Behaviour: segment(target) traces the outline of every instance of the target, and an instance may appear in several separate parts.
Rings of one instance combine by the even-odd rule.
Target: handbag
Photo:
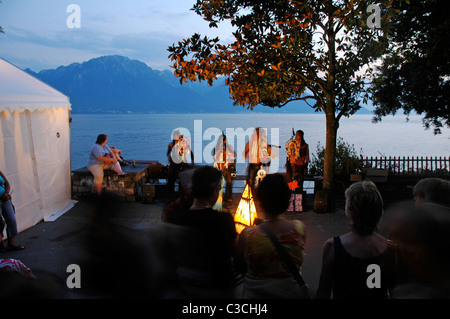
[[[268,228],[266,224],[260,224],[261,229],[266,233],[271,240],[281,257],[288,269],[292,274],[294,278],[297,282],[303,295],[303,299],[310,299],[309,289],[303,278],[294,264],[294,263],[288,252],[286,251],[277,238]]]

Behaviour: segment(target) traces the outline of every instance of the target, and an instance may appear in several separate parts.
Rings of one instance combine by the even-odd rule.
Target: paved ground
[[[96,215],[96,205],[88,201],[79,201],[71,210],[52,222],[41,222],[18,235],[17,242],[24,245],[26,249],[19,251],[11,251],[0,253],[0,258],[14,258],[20,260],[33,271],[44,284],[49,286],[57,298],[95,298],[108,297],[111,291],[117,296],[130,296],[134,293],[146,297],[159,296],[159,292],[165,280],[160,260],[165,258],[165,249],[161,234],[163,224],[160,219],[165,203],[159,200],[153,204],[144,204],[140,202],[116,203],[102,205],[103,216]],[[320,271],[322,246],[328,238],[345,233],[349,230],[348,223],[343,210],[343,202],[338,201],[334,213],[318,214],[311,210],[301,213],[285,213],[288,218],[300,219],[305,223],[307,231],[307,248],[305,261],[303,267],[303,276],[313,291],[317,288]],[[72,280],[72,271],[68,272],[67,267],[72,264],[80,265],[81,288],[67,289],[67,279]],[[240,194],[235,194],[234,202],[228,205],[231,211],[237,204]],[[151,288],[144,287],[144,282],[155,283]],[[92,282],[97,282],[97,287],[92,286]]]

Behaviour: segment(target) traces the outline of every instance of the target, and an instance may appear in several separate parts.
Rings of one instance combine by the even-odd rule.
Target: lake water
[[[245,137],[237,138],[238,132],[251,132],[256,127],[265,127],[270,144],[281,145],[279,156],[273,163],[271,171],[284,171],[285,157],[285,142],[292,137],[292,129],[304,131],[306,140],[310,148],[310,156],[316,153],[317,144],[325,145],[325,114],[239,114],[76,114],[72,114],[71,133],[71,160],[72,170],[86,165],[90,148],[99,133],[106,133],[109,137],[109,145],[123,149],[125,159],[148,160],[159,161],[165,165],[168,164],[166,153],[173,129],[182,128],[188,129],[184,135],[190,134],[196,161],[201,159],[204,164],[209,162],[208,156],[220,131],[230,130],[236,133],[234,147],[239,155],[237,169],[240,174],[244,174],[246,166],[241,155]],[[353,144],[357,152],[365,156],[450,156],[450,129],[442,129],[442,134],[434,135],[432,130],[424,130],[420,116],[411,116],[407,123],[404,116],[385,117],[381,123],[371,124],[372,115],[355,115],[349,118],[341,119],[338,134],[346,143]]]

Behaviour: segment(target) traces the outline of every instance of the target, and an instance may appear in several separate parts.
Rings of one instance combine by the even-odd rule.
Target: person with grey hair
[[[444,206],[448,208],[450,207],[450,181],[439,178],[423,178],[417,182],[413,189],[413,193],[416,205],[427,203],[431,203]]]
[[[345,208],[345,213],[350,222],[351,231],[343,235],[328,239],[323,247],[322,267],[316,297],[322,299],[330,298],[332,291],[334,299],[387,298],[386,254],[388,246],[386,238],[377,233],[378,224],[383,213],[383,200],[375,184],[370,181],[362,181],[351,185],[345,192],[346,203]],[[370,269],[372,269],[374,277],[368,278],[371,276]],[[379,289],[372,289],[374,286]]]

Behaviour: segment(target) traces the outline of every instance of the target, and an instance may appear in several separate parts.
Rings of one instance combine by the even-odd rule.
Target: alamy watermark
[[[77,29],[81,28],[81,9],[79,5],[77,4],[69,4],[66,9],[67,14],[68,13],[72,13],[67,17],[66,22],[66,24],[69,29]]]
[[[366,283],[367,287],[370,289],[377,288],[381,288],[381,269],[379,265],[375,264],[371,264],[367,266],[366,272],[370,274],[367,278]]]
[[[366,21],[368,27],[372,29],[379,28],[381,28],[381,9],[378,5],[374,4],[370,4],[367,8],[366,13],[371,13],[368,17]]]
[[[381,269],[379,265],[375,264],[370,264],[365,271],[369,274],[366,280],[366,284],[369,289],[381,288]],[[81,269],[79,265],[75,264],[71,264],[66,267],[66,272],[71,274],[67,277],[66,283],[67,287],[71,289],[77,288],[81,288]]]
[[[170,155],[172,161],[177,164],[188,161],[192,151],[195,165],[200,163],[213,164],[217,159],[214,150],[219,150],[221,138],[226,135],[226,142],[236,153],[236,163],[244,163],[247,161],[250,163],[260,163],[267,164],[270,162],[272,167],[278,168],[279,164],[278,150],[280,145],[280,141],[279,128],[255,128],[251,127],[244,130],[243,128],[227,128],[223,131],[215,127],[211,127],[204,129],[202,120],[194,120],[194,127],[193,134],[188,128],[180,127],[173,129],[171,137],[177,147],[172,148]],[[227,158],[227,161],[233,162],[234,159]],[[208,143],[204,144],[205,140]]]
[[[77,4],[69,4],[66,8],[66,12],[71,14],[66,18],[66,24],[69,29],[77,29],[81,28],[81,7]],[[377,28],[381,28],[381,9],[379,5],[375,4],[370,4],[367,8],[366,12],[370,14],[366,21],[367,26],[372,29]]]
[[[66,271],[66,272],[71,274],[67,277],[66,283],[67,287],[71,289],[76,288],[81,288],[81,269],[79,265],[75,264],[71,264],[67,266]]]

